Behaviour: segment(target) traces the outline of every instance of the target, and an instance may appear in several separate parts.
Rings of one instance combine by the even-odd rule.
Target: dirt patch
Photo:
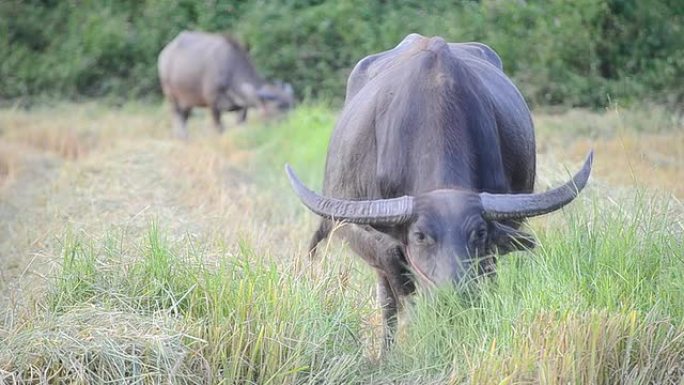
[[[684,178],[684,118],[657,108],[636,113],[632,111],[608,111],[601,114],[582,110],[574,110],[558,115],[538,115],[535,120],[538,134],[537,151],[541,158],[550,157],[565,165],[579,164],[590,149],[594,149],[593,177],[617,188],[632,188],[636,187],[663,192],[684,199],[684,186],[681,182]]]
[[[20,283],[26,288],[40,287],[43,281],[41,277],[51,269],[44,256],[48,250],[57,250],[54,234],[60,231],[61,225],[51,220],[46,210],[46,204],[49,200],[52,182],[58,177],[62,162],[60,158],[50,154],[38,151],[28,145],[0,143],[0,153],[5,155],[4,159],[10,159],[10,170],[0,191],[0,293],[4,293],[6,289],[13,288]]]
[[[208,242],[223,241],[231,248],[250,234],[267,235],[271,233],[258,214],[269,204],[268,197],[258,193],[248,177],[231,164],[224,155],[199,142],[184,143],[171,139],[137,138],[122,137],[75,161],[63,158],[51,150],[28,144],[18,139],[8,144],[22,155],[14,182],[6,188],[0,197],[0,293],[28,282],[35,288],[42,287],[42,277],[61,261],[61,248],[67,233],[86,239],[100,239],[106,234],[126,233],[126,251],[133,255],[139,255],[138,246],[144,242],[153,223],[159,223],[170,243],[190,238]]]
[[[684,184],[680,181],[684,180],[684,131],[677,131],[668,133],[644,133],[637,135],[633,133],[623,133],[615,136],[594,138],[580,137],[568,139],[563,145],[559,144],[546,145],[546,150],[541,152],[542,155],[550,155],[567,165],[580,162],[589,150],[593,148],[595,153],[593,172],[593,177],[602,179],[605,183],[618,187],[636,187],[668,193],[680,199],[684,198]]]
[[[39,130],[35,129],[34,130],[26,131],[18,136],[16,140],[32,146],[39,150],[53,153],[65,159],[72,160],[76,160],[85,157],[97,147],[98,143],[98,136],[92,133],[77,133],[74,129],[58,130],[43,129]]]
[[[4,185],[10,174],[12,167],[9,160],[6,155],[7,154],[1,153],[0,154],[0,188]]]
[[[0,118],[5,128],[1,137],[8,142],[18,145],[29,146],[41,152],[47,152],[68,160],[75,160],[86,156],[96,148],[99,142],[99,136],[96,128],[86,124],[81,124],[77,121],[70,121],[62,117],[52,119],[50,114],[38,112],[32,113],[25,111],[1,111]]]

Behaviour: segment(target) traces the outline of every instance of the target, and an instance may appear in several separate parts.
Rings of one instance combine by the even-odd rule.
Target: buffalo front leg
[[[415,291],[415,285],[411,276],[406,267],[406,263],[399,243],[389,236],[369,226],[345,225],[340,230],[340,234],[349,244],[352,250],[361,257],[378,272],[379,279],[377,291],[378,302],[383,314],[384,334],[383,341],[385,349],[389,347],[393,340],[397,323],[398,313],[401,308],[403,299]]]
[[[181,107],[177,104],[175,102],[173,107],[174,113],[174,135],[178,138],[184,140],[188,139],[187,125],[187,121],[189,117],[191,112],[191,108],[187,108]]]
[[[217,132],[220,134],[224,132],[224,127],[221,121],[221,110],[216,106],[215,106],[211,108],[211,113],[214,126]]]
[[[398,321],[397,317],[399,308],[398,304],[398,300],[392,290],[392,288],[389,282],[382,272],[378,273],[377,297],[377,301],[382,311],[383,327],[383,351],[386,351],[390,348],[394,341],[394,336],[396,332]]]
[[[236,122],[238,125],[242,124],[246,121],[247,115],[247,109],[248,108],[244,107],[239,110],[238,111],[238,115],[236,121]]]
[[[393,343],[397,328],[398,320],[398,313],[403,307],[407,299],[415,290],[415,284],[406,266],[406,261],[402,251],[401,247],[395,245],[389,246],[385,245],[380,251],[379,255],[380,275],[381,275],[378,286],[378,300],[382,309],[384,324],[384,349],[387,350]]]

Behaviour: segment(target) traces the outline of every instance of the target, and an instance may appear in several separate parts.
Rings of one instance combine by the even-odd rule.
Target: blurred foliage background
[[[155,68],[157,55],[164,45],[183,29],[229,32],[248,44],[255,63],[264,76],[291,82],[300,98],[318,98],[339,101],[343,96],[346,77],[355,63],[368,54],[391,48],[410,32],[442,36],[452,41],[481,41],[493,47],[503,59],[505,71],[514,79],[532,105],[600,107],[616,102],[627,104],[648,100],[681,108],[684,98],[684,2],[677,0],[494,0],[469,1],[441,0],[370,1],[360,0],[285,0],[279,1],[161,0],[11,0],[0,3],[0,99],[69,98],[112,96],[116,98],[161,97]]]

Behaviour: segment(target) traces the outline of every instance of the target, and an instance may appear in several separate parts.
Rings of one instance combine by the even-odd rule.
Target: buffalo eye
[[[483,240],[486,238],[487,234],[487,232],[485,227],[481,227],[477,230],[476,231],[476,238],[479,240]]]
[[[412,239],[415,244],[420,245],[426,245],[430,243],[430,238],[427,234],[422,231],[417,230],[412,232]]]
[[[487,235],[487,229],[483,224],[482,226],[478,226],[475,230],[471,232],[469,242],[469,247],[471,250],[481,252],[484,247],[486,241]]]

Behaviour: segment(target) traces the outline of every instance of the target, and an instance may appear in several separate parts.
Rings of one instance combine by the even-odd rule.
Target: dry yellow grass
[[[0,149],[0,188],[2,188],[4,184],[9,182],[12,178],[15,172],[16,164],[16,159],[18,156],[15,149],[9,146],[5,145]]]
[[[113,108],[91,103],[82,105],[67,104],[33,110],[0,110],[0,316],[7,303],[13,310],[6,314],[21,315],[23,290],[42,290],[43,279],[60,259],[65,233],[75,233],[79,239],[101,239],[111,232],[125,233],[121,257],[140,256],[141,238],[148,235],[150,223],[159,222],[169,245],[190,244],[201,249],[191,252],[207,261],[236,251],[245,240],[250,254],[261,261],[302,254],[316,219],[299,206],[289,191],[279,190],[286,184],[269,186],[249,171],[266,151],[243,146],[245,131],[259,128],[256,122],[244,127],[231,127],[224,136],[216,136],[205,113],[190,121],[191,140],[186,143],[172,138],[167,107],[135,105]],[[629,190],[640,184],[681,197],[684,160],[682,120],[656,108],[632,112],[613,110],[602,113],[575,110],[560,114],[536,113],[538,137],[538,190],[557,184],[575,170],[590,147],[596,150],[595,170],[588,192],[580,198],[590,200],[591,194]],[[454,373],[454,381],[464,378],[491,380],[499,373],[509,374],[501,383],[592,383],[600,373],[620,362],[616,354],[624,352],[622,342],[635,337],[647,347],[657,337],[650,325],[634,325],[629,313],[607,315],[599,312],[562,315],[553,313],[531,314],[532,319],[512,321],[516,335],[510,358],[494,343],[483,347],[479,358],[475,352],[467,352],[469,373]],[[353,299],[363,304],[372,302],[372,271],[333,242],[324,260],[309,264],[305,258],[284,260],[289,266],[285,271],[315,283],[323,277],[333,277],[330,297],[339,298],[354,292]],[[379,349],[380,313],[363,314],[363,332],[358,334],[371,361]],[[122,313],[82,322],[107,334],[114,323],[143,322]],[[552,215],[531,221],[533,230],[562,224],[564,215]],[[147,329],[130,327],[135,337],[147,333]],[[26,346],[40,353],[41,342]],[[644,362],[658,352],[643,352]],[[75,347],[66,344],[63,355]],[[678,357],[678,350],[664,356]],[[85,334],[87,341],[99,342]],[[187,237],[196,242],[182,243]],[[82,335],[78,328],[70,332]],[[17,347],[26,343],[18,339]]]
[[[495,343],[484,349],[487,353],[482,361],[477,362],[478,358],[473,359],[470,375],[474,383],[488,383],[500,373],[507,373],[498,380],[504,384],[522,383],[545,384],[600,384],[620,383],[620,379],[631,379],[630,383],[654,383],[654,378],[665,368],[670,368],[674,372],[679,369],[678,355],[672,353],[681,348],[680,341],[683,335],[667,322],[647,323],[640,320],[640,314],[634,311],[624,314],[595,311],[590,313],[561,315],[553,313],[540,313],[530,321],[521,321],[514,327],[515,341],[512,354],[508,354],[503,358],[497,355],[498,349]],[[644,363],[636,371],[632,364],[638,362]],[[663,344],[664,340],[671,343]]]
[[[541,167],[552,166],[559,161],[565,163],[575,161],[579,162],[590,148],[595,148],[595,158],[593,176],[604,183],[617,187],[639,187],[671,194],[681,199],[684,195],[684,124],[684,117],[676,115],[655,107],[636,112],[614,109],[601,113],[582,110],[573,110],[560,114],[537,114],[535,119],[538,132],[538,150],[542,159],[547,158],[552,161],[546,164],[542,163]],[[544,178],[543,172],[539,176]]]
[[[229,128],[229,134],[217,137],[206,114],[200,111],[190,124],[192,141],[186,143],[171,137],[170,120],[166,106],[133,105],[114,109],[94,103],[80,105],[68,104],[29,110],[8,109],[0,111],[0,214],[0,291],[19,282],[38,282],[54,265],[52,258],[59,255],[63,234],[68,231],[95,237],[113,231],[127,232],[131,247],[135,247],[153,221],[163,223],[174,239],[189,237],[213,242],[218,240],[234,249],[241,239],[264,245],[260,251],[266,252],[275,245],[279,245],[292,226],[268,226],[268,220],[277,216],[269,195],[258,191],[240,167],[250,157],[247,150],[238,148],[233,140],[234,132],[251,129],[249,125]]]
[[[255,155],[247,148],[241,148],[235,133],[254,128],[257,123],[241,127],[230,127],[227,134],[217,137],[205,112],[190,120],[191,140],[187,144],[171,137],[170,118],[166,106],[135,105],[113,108],[94,103],[67,104],[28,110],[8,109],[0,111],[0,215],[3,228],[0,237],[0,264],[5,285],[13,277],[30,274],[23,272],[30,261],[34,261],[30,271],[43,272],[49,270],[40,263],[48,255],[57,255],[64,229],[93,235],[104,233],[114,228],[127,230],[132,239],[153,221],[168,224],[174,238],[193,237],[210,240],[222,239],[229,246],[240,240],[254,241],[261,253],[288,247],[300,252],[308,238],[313,219],[308,216],[293,223],[291,218],[283,218],[283,208],[278,205],[277,191],[260,191],[244,168]],[[594,186],[631,186],[638,183],[683,197],[684,190],[684,132],[681,119],[656,108],[636,112],[615,110],[599,113],[575,110],[560,114],[536,113],[539,159],[539,188],[544,188],[566,178],[568,170],[580,163],[589,148],[596,149]]]

